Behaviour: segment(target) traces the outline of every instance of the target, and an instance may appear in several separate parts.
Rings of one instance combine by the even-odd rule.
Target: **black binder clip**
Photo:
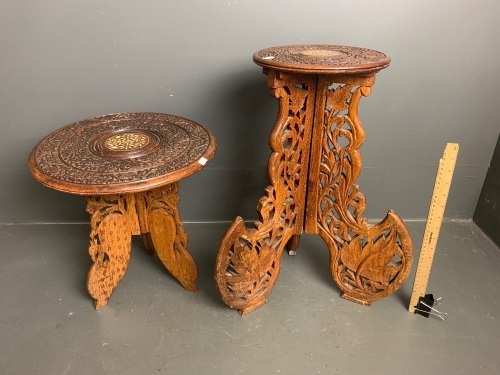
[[[440,319],[444,321],[448,318],[448,314],[445,312],[441,312],[434,308],[433,307],[435,303],[438,304],[442,303],[442,297],[435,300],[432,294],[427,294],[423,297],[420,297],[415,309],[414,313],[421,315],[427,318],[431,315],[435,316]]]

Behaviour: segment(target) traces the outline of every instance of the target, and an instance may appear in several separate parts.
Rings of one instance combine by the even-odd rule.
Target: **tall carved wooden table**
[[[68,125],[48,135],[33,150],[29,158],[29,169],[37,180],[48,187],[61,191],[85,196],[91,224],[89,253],[93,262],[87,278],[88,291],[95,300],[94,307],[98,309],[106,305],[108,300],[127,270],[130,257],[132,235],[142,235],[146,250],[150,253],[156,252],[164,265],[186,290],[197,291],[195,282],[198,273],[196,265],[186,248],[188,241],[178,211],[178,181],[200,170],[214,155],[217,143],[210,131],[195,122],[175,116],[156,113],[124,113],[96,117]]]
[[[344,298],[366,305],[391,294],[399,288],[408,277],[413,257],[411,239],[403,221],[391,210],[382,222],[371,226],[363,216],[366,200],[356,183],[362,164],[359,149],[364,140],[364,132],[358,116],[358,104],[361,97],[369,95],[377,72],[389,65],[391,58],[380,52],[363,48],[329,45],[293,45],[269,48],[256,52],[253,57],[255,63],[263,67],[271,92],[279,101],[279,114],[270,137],[271,156],[268,165],[270,183],[258,205],[259,221],[249,230],[241,217],[237,217],[226,232],[217,254],[215,277],[217,287],[225,303],[245,314],[262,305],[276,282],[280,268],[280,259],[284,247],[294,254],[302,233],[320,234],[330,250],[330,271]]]

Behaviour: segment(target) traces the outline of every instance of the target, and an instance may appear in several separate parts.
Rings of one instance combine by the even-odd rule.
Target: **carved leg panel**
[[[359,190],[359,186],[355,183],[361,170],[361,157],[358,150],[364,139],[363,129],[357,115],[358,104],[361,97],[369,95],[374,78],[348,78],[341,84],[332,85],[326,80],[321,83],[326,91],[324,103],[319,103],[324,117],[324,123],[320,154],[315,156],[320,158],[318,178],[319,185],[316,208],[317,212],[317,223],[320,235],[326,241],[331,253],[330,266],[333,278],[342,291],[343,297],[369,306],[372,301],[388,296],[398,289],[408,277],[413,259],[411,239],[403,222],[394,212],[390,211],[382,222],[372,227],[362,216],[366,206],[365,197]]]
[[[304,209],[312,118],[314,107],[315,78],[310,76],[291,76],[270,71],[269,76],[269,85],[274,96],[279,99],[280,108],[278,118],[270,138],[270,145],[273,152],[268,163],[268,174],[271,185],[266,188],[266,195],[260,199],[257,209],[260,217],[252,229],[247,229],[241,216],[235,219],[226,233],[219,248],[216,261],[215,280],[222,299],[231,307],[239,309],[241,314],[246,314],[265,303],[266,296],[270,293],[278,277],[280,266],[280,260],[283,249],[292,236],[302,234],[304,217]]]
[[[132,232],[137,231],[137,222],[132,220],[127,209],[127,200],[124,196],[97,196],[87,197],[87,210],[91,215],[91,227],[89,253],[93,263],[88,274],[87,283],[89,293],[95,299],[94,306],[97,309],[104,307],[107,303],[111,295],[126,272],[130,258]]]
[[[156,251],[161,261],[168,270],[181,284],[186,290],[194,292],[198,290],[195,282],[198,275],[198,271],[195,262],[187,250],[188,239],[186,234],[178,211],[177,204],[179,199],[177,194],[178,190],[178,183],[173,183],[164,187],[152,190],[145,193],[136,195],[139,209],[139,216],[143,225],[147,225],[147,232],[145,241],[151,250]]]

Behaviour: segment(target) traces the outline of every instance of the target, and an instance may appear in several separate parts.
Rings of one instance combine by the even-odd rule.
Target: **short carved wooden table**
[[[91,224],[89,253],[93,262],[87,278],[88,291],[95,300],[94,307],[98,309],[106,305],[112,293],[126,272],[130,257],[132,235],[142,235],[148,253],[156,252],[164,265],[186,290],[196,291],[197,266],[186,249],[188,241],[177,209],[178,197],[178,186],[177,181],[198,171],[213,157],[217,143],[210,131],[195,122],[175,116],[156,113],[123,113],[96,117],[68,125],[48,135],[33,150],[29,158],[29,169],[37,180],[48,187],[61,191],[85,196]]]
[[[403,222],[393,211],[389,211],[385,219],[376,225],[370,225],[364,217],[365,199],[356,183],[362,164],[359,149],[364,140],[364,132],[358,116],[358,104],[361,97],[369,95],[377,72],[389,65],[391,59],[381,52],[362,48],[328,45],[296,45],[269,48],[256,52],[253,57],[255,63],[263,67],[271,92],[279,101],[279,114],[270,137],[272,153],[268,165],[269,184],[257,207],[260,219],[251,229],[246,228],[241,217],[236,218],[225,234],[217,254],[215,279],[219,291],[225,303],[245,314],[262,305],[276,282],[280,268],[280,258],[284,247],[294,254],[301,233],[320,234],[330,250],[330,271],[344,298],[366,305],[389,295],[398,289],[408,277],[413,257],[411,239]]]

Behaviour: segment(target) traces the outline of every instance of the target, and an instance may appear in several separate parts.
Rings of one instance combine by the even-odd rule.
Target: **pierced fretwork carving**
[[[260,219],[251,230],[246,228],[241,217],[235,219],[223,239],[217,256],[215,277],[220,294],[227,304],[245,314],[262,305],[275,283],[280,269],[280,258],[285,245],[293,255],[298,246],[301,233],[319,234],[327,244],[330,252],[330,268],[333,279],[342,291],[342,297],[366,305],[389,295],[399,288],[408,277],[413,257],[411,240],[403,221],[391,210],[382,222],[371,226],[363,216],[367,201],[356,182],[363,166],[359,150],[364,140],[364,132],[358,117],[358,105],[361,97],[369,95],[377,72],[390,64],[390,58],[380,52],[352,47],[315,45],[274,47],[254,53],[254,60],[268,74],[271,93],[279,99],[279,115],[270,138],[272,153],[268,166],[270,184],[258,206]]]
[[[226,233],[217,256],[215,278],[220,293],[224,301],[233,308],[239,309],[241,314],[246,314],[264,303],[266,297],[276,282],[280,267],[280,258],[285,245],[293,235],[302,233],[304,214],[302,208],[305,202],[305,188],[309,155],[309,145],[314,101],[311,95],[315,90],[315,78],[310,76],[304,76],[292,79],[286,74],[276,75],[270,71],[269,78],[271,94],[279,100],[279,115],[270,138],[270,145],[273,152],[268,163],[268,173],[270,184],[265,190],[266,194],[260,199],[257,209],[260,219],[252,229],[247,229],[241,217],[236,218]]]
[[[370,225],[362,215],[366,206],[365,196],[360,192],[356,181],[361,171],[361,156],[358,150],[364,140],[364,133],[358,117],[358,104],[361,96],[369,96],[374,79],[358,78],[360,79],[347,79],[345,83],[332,85],[326,80],[321,82],[325,89],[324,128],[319,176],[319,196],[317,218],[321,235],[330,248],[331,256],[330,266],[333,278],[343,292],[343,297],[364,304],[369,304],[392,293],[401,286],[409,274],[413,256],[410,236],[402,221],[394,212],[390,211],[382,222],[376,225]]]

